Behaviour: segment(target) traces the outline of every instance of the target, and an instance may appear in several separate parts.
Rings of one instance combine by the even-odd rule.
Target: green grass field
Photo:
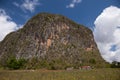
[[[70,71],[62,70],[55,70],[57,71],[51,70],[0,70],[0,80],[120,80],[120,69],[110,68],[103,68],[105,69],[100,69],[84,70],[74,70]]]

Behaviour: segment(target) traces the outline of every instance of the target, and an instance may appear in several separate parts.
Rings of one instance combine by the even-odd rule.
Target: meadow
[[[69,71],[63,70],[0,70],[0,80],[120,80],[120,69],[110,68],[100,68],[102,69],[98,69],[84,70],[73,70]]]

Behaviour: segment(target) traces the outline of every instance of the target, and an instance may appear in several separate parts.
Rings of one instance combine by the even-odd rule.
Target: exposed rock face
[[[0,44],[0,55],[1,63],[5,63],[5,62],[10,56],[14,56],[18,59],[20,58],[24,58],[28,60],[28,63],[32,63],[33,58],[37,60],[36,61],[37,64],[32,65],[35,66],[42,62],[43,61],[47,62],[47,65],[55,64],[54,65],[55,68],[56,66],[59,68],[69,66],[91,65],[93,65],[99,67],[104,63],[104,61],[101,57],[98,50],[95,42],[93,38],[93,35],[91,30],[81,25],[77,24],[63,16],[59,15],[50,14],[46,13],[42,13],[35,16],[28,21],[23,28],[15,32],[10,33]],[[89,61],[93,59],[94,59],[95,63],[95,64]]]

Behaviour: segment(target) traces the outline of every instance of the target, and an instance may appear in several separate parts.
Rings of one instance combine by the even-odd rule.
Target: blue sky
[[[0,8],[4,9],[6,11],[7,15],[9,15],[12,19],[12,20],[18,24],[20,24],[24,25],[27,20],[36,14],[40,13],[41,12],[46,12],[58,14],[61,14],[71,19],[80,24],[82,24],[88,27],[93,27],[94,20],[95,20],[97,16],[101,13],[103,9],[111,5],[114,5],[120,7],[120,3],[119,0],[37,0],[36,1],[37,4],[33,6],[34,8],[33,10],[27,9],[24,8],[26,7],[21,8],[20,6],[26,2],[24,1],[28,1],[26,0],[0,0]],[[71,7],[68,5],[72,4],[72,2],[74,5],[74,7]],[[35,1],[33,0],[27,0],[30,1]],[[76,1],[76,3],[74,2],[72,1]],[[18,5],[15,5],[16,4]]]
[[[120,21],[120,0],[0,0],[0,41],[2,41],[5,37],[8,34],[13,31],[15,31],[23,27],[28,20],[35,15],[42,12],[46,12],[56,14],[60,14],[65,16],[69,18],[79,24],[81,24],[91,29],[92,29],[94,37],[95,40],[102,57],[107,61],[110,62],[114,61],[118,61],[120,62]]]

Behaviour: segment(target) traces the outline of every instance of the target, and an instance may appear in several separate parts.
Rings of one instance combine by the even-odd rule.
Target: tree
[[[10,69],[19,69],[23,67],[26,62],[26,60],[22,58],[17,60],[15,57],[12,57],[8,59],[7,62],[7,67]]]
[[[120,68],[120,62],[114,61],[113,61],[111,65],[112,68]]]

